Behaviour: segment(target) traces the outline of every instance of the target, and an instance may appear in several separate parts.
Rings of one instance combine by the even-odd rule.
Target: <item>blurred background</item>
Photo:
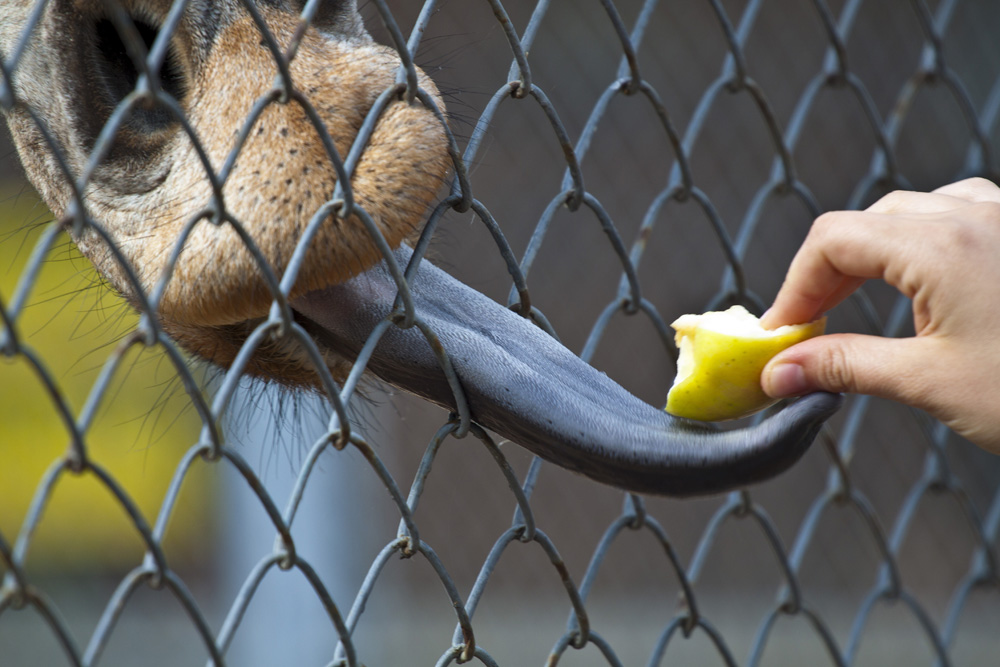
[[[821,210],[864,206],[894,188],[930,189],[972,173],[996,177],[977,142],[1000,149],[997,109],[1000,104],[1000,4],[989,0],[957,2],[717,2],[741,41],[746,72],[766,98],[767,114],[746,88],[725,85],[733,76],[726,35],[712,2],[614,3],[630,31],[645,4],[653,7],[638,52],[638,71],[657,92],[682,137],[692,179],[732,238],[750,230],[742,263],[749,289],[764,305],[771,301],[814,216],[809,199]],[[997,659],[1000,597],[995,581],[956,603],[976,559],[982,529],[995,554],[1000,460],[954,437],[934,444],[924,417],[890,402],[852,400],[794,470],[749,492],[774,529],[774,544],[753,517],[733,516],[709,531],[711,519],[731,499],[645,500],[646,511],[662,525],[682,567],[690,573],[700,544],[706,549],[692,584],[699,609],[740,665],[762,646],[761,665],[837,664],[806,615],[780,617],[764,643],[758,636],[787,583],[783,554],[802,548],[794,579],[805,605],[823,621],[841,655],[856,648],[855,664],[935,664],[934,635],[957,619],[948,653],[954,664],[981,665]],[[677,157],[653,108],[641,94],[612,97],[582,161],[584,185],[606,211],[629,248],[641,235],[645,248],[638,271],[644,295],[664,321],[717,304],[728,288],[726,258],[706,210],[692,199],[656,201],[677,184]],[[660,406],[675,375],[671,354],[649,317],[616,312],[603,330],[594,323],[619,294],[622,267],[592,211],[557,209],[527,279],[532,298],[567,347],[579,353],[594,335],[592,363],[642,399]],[[91,476],[60,478],[31,542],[24,568],[59,613],[77,645],[86,647],[122,578],[142,561],[143,545],[119,504]],[[131,349],[116,372],[88,438],[89,451],[153,523],[180,461],[199,437],[201,422],[161,352]],[[275,533],[258,501],[232,467],[198,460],[185,479],[163,548],[215,634],[251,570],[272,549]],[[48,255],[16,329],[56,382],[71,414],[78,415],[106,361],[138,319],[114,299],[64,237]],[[345,616],[375,557],[396,538],[400,515],[365,460],[352,449],[323,458],[310,482],[293,533]],[[481,146],[468,165],[475,196],[489,209],[520,258],[545,211],[565,188],[566,161],[549,121],[534,99],[505,97],[484,129]],[[415,514],[421,538],[432,547],[464,599],[513,514],[516,502],[487,451],[470,438],[445,441]],[[520,36],[539,5],[547,6],[528,54],[533,83],[546,93],[574,145],[606,90],[622,75],[622,47],[602,3],[509,1],[502,4]],[[679,578],[649,530],[623,531],[604,556],[586,602],[591,625],[623,665],[647,664],[666,627],[683,611]],[[565,631],[571,607],[558,573],[538,544],[513,544],[502,555],[473,619],[477,643],[501,665],[542,664]],[[416,60],[441,87],[462,150],[496,92],[514,78],[511,48],[489,2],[442,0],[431,18]],[[450,648],[456,616],[439,578],[424,559],[393,557],[381,573],[354,636],[360,661],[368,665],[432,665]],[[13,545],[46,472],[67,447],[67,433],[48,389],[25,357],[0,363],[0,536]],[[274,570],[256,593],[227,656],[234,665],[327,664],[334,656],[337,635],[301,574]],[[227,435],[283,508],[305,454],[325,428],[325,405],[246,384]],[[556,547],[578,587],[606,530],[623,513],[624,494],[544,464],[530,501],[536,522]],[[208,656],[189,615],[170,593],[139,587],[110,635],[100,665],[202,664]],[[445,412],[381,387],[370,391],[357,416],[360,428],[404,493]],[[27,185],[5,136],[0,205],[0,303],[9,304],[50,215]],[[511,282],[490,233],[476,217],[449,212],[441,224],[431,253],[437,264],[504,304]],[[0,665],[70,665],[50,624],[35,609],[0,609]],[[877,529],[850,503],[831,503],[814,526],[803,523],[832,480],[837,445],[852,489],[866,500]],[[880,587],[880,536],[891,542],[901,582],[924,617],[903,604],[880,600],[867,616],[866,601]],[[707,632],[672,639],[662,664],[724,664]],[[923,9],[938,23],[943,57],[959,88],[929,73]],[[840,20],[851,87],[838,78],[820,8]],[[769,119],[777,123],[805,198],[783,189]],[[856,304],[845,304],[830,315],[830,331],[871,331],[870,317]],[[874,283],[867,292],[875,314],[885,323],[898,305],[894,292]],[[565,653],[559,665],[617,664],[592,645]],[[932,460],[946,461],[953,487],[920,493]],[[421,11],[421,2],[388,2],[405,35]],[[500,448],[521,480],[532,458],[512,442]],[[362,9],[376,38],[389,41],[374,5]],[[892,146],[889,168],[879,156],[880,141]]]

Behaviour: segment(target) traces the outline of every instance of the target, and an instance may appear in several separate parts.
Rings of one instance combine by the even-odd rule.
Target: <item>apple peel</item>
[[[777,400],[766,395],[760,385],[761,373],[770,359],[788,347],[824,333],[826,317],[808,323],[782,326],[772,330],[763,329],[758,318],[741,306],[733,306],[727,310],[683,315],[672,323],[679,352],[676,378],[667,396],[666,412],[676,416],[703,421],[729,420],[747,416],[774,404]]]

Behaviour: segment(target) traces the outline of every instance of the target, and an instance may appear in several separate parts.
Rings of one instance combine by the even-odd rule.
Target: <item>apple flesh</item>
[[[734,306],[725,311],[683,315],[672,323],[679,352],[676,379],[667,396],[666,411],[675,416],[704,421],[720,421],[748,416],[773,404],[777,401],[765,394],[760,385],[761,372],[771,358],[786,348],[824,332],[826,319],[822,318],[809,323],[783,326],[772,330],[763,329],[758,318],[741,306]]]

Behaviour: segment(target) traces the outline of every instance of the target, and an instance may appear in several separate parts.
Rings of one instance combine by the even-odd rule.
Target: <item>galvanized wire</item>
[[[521,480],[494,438],[470,420],[468,406],[444,348],[438,354],[460,408],[435,433],[409,486],[392,475],[376,448],[356,433],[348,417],[357,384],[375,344],[391,326],[418,327],[431,342],[437,339],[413,305],[407,283],[445,212],[467,212],[484,225],[512,281],[507,305],[557,335],[529,292],[534,267],[542,258],[555,216],[569,210],[578,225],[596,225],[604,235],[621,272],[618,286],[587,334],[581,357],[592,361],[617,315],[647,317],[668,355],[675,355],[663,313],[646,295],[640,267],[651,260],[649,240],[668,224],[667,203],[690,203],[710,232],[725,266],[717,290],[703,306],[741,303],[759,311],[765,304],[745,270],[749,247],[759,241],[769,202],[795,200],[813,217],[824,210],[809,184],[798,174],[796,154],[826,91],[847,91],[862,113],[874,140],[868,170],[850,177],[856,184],[843,206],[858,208],[888,189],[910,186],[897,158],[900,137],[918,94],[929,87],[946,93],[959,108],[968,134],[967,159],[960,173],[939,173],[941,181],[974,174],[1000,178],[995,156],[1000,97],[1000,63],[989,63],[994,76],[987,101],[977,107],[962,77],[952,68],[942,43],[961,1],[910,2],[925,45],[887,115],[880,113],[849,44],[865,1],[847,0],[837,12],[823,0],[805,0],[825,33],[823,66],[798,90],[787,122],[781,121],[746,49],[765,2],[752,0],[733,15],[720,0],[707,0],[725,51],[718,76],[703,90],[687,123],[677,123],[665,93],[644,76],[654,68],[643,56],[650,22],[664,3],[648,0],[625,14],[635,16],[631,26],[612,0],[599,3],[622,53],[617,75],[593,104],[575,141],[560,107],[533,73],[530,51],[552,6],[545,0],[535,3],[522,35],[502,0],[483,0],[507,43],[511,61],[507,80],[481,84],[493,92],[464,141],[447,132],[455,175],[451,190],[430,215],[410,267],[400,267],[372,219],[354,202],[349,179],[381,113],[398,96],[432,108],[443,124],[447,116],[418,85],[414,61],[427,28],[449,3],[425,2],[408,40],[387,1],[376,0],[374,10],[401,56],[398,79],[375,104],[348,155],[341,156],[306,94],[297,88],[288,68],[299,42],[282,51],[251,0],[245,2],[278,69],[273,88],[260,98],[238,133],[235,148],[216,173],[176,100],[158,85],[157,75],[187,3],[178,0],[149,52],[118,1],[105,2],[139,75],[137,85],[109,118],[82,173],[73,173],[54,137],[36,116],[50,153],[55,156],[73,193],[69,211],[42,234],[14,293],[0,295],[0,352],[31,367],[62,421],[69,445],[40,481],[17,536],[0,534],[0,621],[31,607],[43,618],[71,665],[96,665],[140,586],[169,591],[180,604],[211,663],[221,666],[260,584],[272,569],[299,570],[312,588],[339,643],[329,665],[361,665],[365,660],[352,637],[392,555],[424,560],[439,580],[456,620],[454,635],[440,638],[440,665],[473,661],[494,666],[491,647],[477,644],[475,611],[509,549],[518,543],[539,550],[564,593],[569,617],[564,634],[554,637],[547,665],[580,648],[609,665],[622,665],[618,649],[592,624],[587,601],[613,546],[626,532],[647,532],[663,552],[663,568],[682,590],[677,610],[655,640],[648,664],[661,665],[671,643],[705,634],[722,664],[760,664],[783,616],[806,620],[833,665],[854,663],[875,609],[895,601],[911,614],[928,642],[927,658],[946,665],[972,591],[1000,587],[996,550],[1000,518],[1000,484],[984,507],[976,504],[963,479],[948,467],[948,450],[965,445],[923,415],[912,416],[925,437],[924,472],[912,482],[898,514],[882,515],[855,480],[856,441],[876,407],[870,399],[851,400],[839,425],[827,428],[819,440],[829,460],[828,484],[808,499],[808,511],[786,546],[778,526],[751,490],[728,495],[703,527],[691,561],[684,564],[665,525],[647,511],[645,499],[626,494],[620,515],[607,525],[578,581],[531,505],[542,464],[536,459]],[[242,237],[275,300],[269,317],[254,330],[209,404],[180,352],[153,317],[170,275],[163,275],[149,295],[138,289],[143,316],[136,330],[110,353],[79,414],[19,323],[43,265],[66,230],[91,228],[110,240],[99,218],[89,211],[83,193],[131,108],[154,100],[172,113],[194,145],[214,196],[189,222],[173,247],[174,261],[198,224],[230,225]],[[111,392],[124,355],[135,345],[162,348],[202,422],[201,436],[178,464],[154,525],[148,524],[122,485],[89,455],[88,435],[96,412]],[[226,209],[221,190],[258,117],[272,104],[298,104],[311,121],[340,180],[331,199],[315,213],[285,274],[276,276],[240,221]],[[119,503],[144,546],[145,557],[125,574],[86,641],[80,642],[40,583],[27,573],[32,544],[50,498],[66,476],[92,475]],[[400,291],[395,312],[376,329],[342,388],[325,371],[320,351],[291,316],[287,300],[313,235],[332,212],[341,217],[357,214],[381,250]],[[271,497],[256,470],[218,430],[254,349],[274,334],[294,336],[315,362],[334,412],[325,434],[307,445],[296,486],[288,498]],[[163,548],[164,534],[187,476],[195,465],[230,466],[255,496],[277,534],[273,553],[261,553],[219,627],[214,627]],[[399,515],[399,528],[377,553],[354,600],[335,600],[313,564],[297,552],[292,529],[302,497],[324,458],[334,464],[342,449],[354,449],[366,461]],[[506,484],[514,512],[512,524],[497,537],[466,592],[422,534],[416,511],[434,466],[454,437],[486,450]],[[535,105],[566,166],[560,186],[551,192],[520,257],[487,204],[476,196],[476,179],[470,176],[502,106]],[[588,186],[584,167],[614,101],[623,96],[647,103],[671,152],[669,176],[628,239],[623,227]],[[749,523],[767,545],[780,577],[773,603],[762,617],[745,662],[699,605],[699,579],[730,523]],[[728,227],[718,204],[692,167],[713,111],[723,96],[745,96],[767,132],[771,168],[734,227]],[[801,581],[803,563],[816,545],[828,513],[848,509],[879,555],[878,570],[845,638],[839,638]],[[919,524],[918,509],[931,496],[949,496],[977,548],[945,609],[928,609],[898,563],[908,537]],[[16,46],[0,58],[0,103],[9,110],[19,101],[12,77],[31,42],[43,38],[36,27],[48,3],[37,0]],[[873,334],[904,335],[909,310],[899,299],[884,326],[864,293],[855,298]],[[301,9],[304,23],[318,10],[315,0]],[[16,465],[0,445],[0,466]]]

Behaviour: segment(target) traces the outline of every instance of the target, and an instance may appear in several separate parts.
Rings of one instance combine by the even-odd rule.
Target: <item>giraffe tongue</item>
[[[390,326],[380,340],[366,368],[386,382],[449,409],[456,410],[455,396],[433,349],[438,343],[448,356],[475,421],[556,464],[629,491],[680,496],[725,492],[775,475],[792,465],[810,445],[823,422],[840,406],[840,396],[818,393],[801,399],[782,412],[753,427],[721,433],[701,424],[674,418],[636,398],[525,319],[475,291],[424,260],[410,283],[420,327],[406,329]],[[308,293],[291,302],[322,345],[353,360],[358,355],[375,326],[390,314],[398,290],[384,263],[347,282]],[[406,266],[413,251],[403,246],[395,253],[400,266]],[[438,340],[432,344],[422,331],[432,331]]]

